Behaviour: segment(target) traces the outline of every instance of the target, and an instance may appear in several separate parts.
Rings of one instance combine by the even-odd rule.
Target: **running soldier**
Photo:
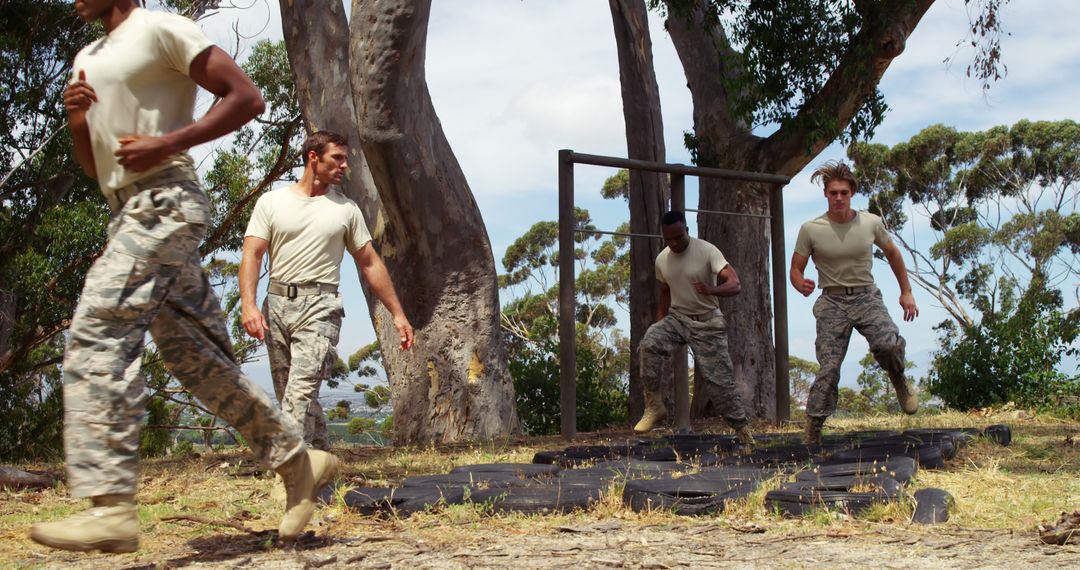
[[[815,282],[804,275],[808,260],[812,258],[819,273],[822,294],[815,303],[813,310],[817,327],[816,350],[820,369],[808,395],[805,440],[807,444],[820,444],[822,427],[827,417],[836,411],[841,365],[847,351],[852,330],[858,330],[867,340],[873,356],[890,377],[902,410],[913,415],[918,409],[918,398],[905,376],[905,341],[889,314],[871,273],[873,244],[884,253],[901,289],[899,301],[906,321],[913,321],[918,313],[902,254],[888,234],[879,216],[851,209],[851,199],[857,188],[857,182],[849,167],[843,162],[829,160],[813,172],[812,181],[822,180],[829,207],[827,213],[801,225],[791,262],[790,281],[797,291],[807,297],[814,291]]]
[[[640,343],[641,375],[644,387],[645,413],[633,429],[638,433],[647,433],[667,414],[660,392],[660,376],[663,364],[678,346],[689,344],[702,379],[694,385],[703,389],[720,409],[722,417],[736,432],[737,438],[747,451],[752,446],[753,440],[740,396],[733,379],[733,367],[728,348],[725,317],[719,308],[719,297],[730,297],[740,293],[741,285],[736,271],[712,243],[688,235],[684,212],[671,210],[662,217],[662,235],[667,246],[655,260],[655,273],[660,285],[660,301],[655,322],[647,331]]]
[[[338,288],[340,281],[340,264],[347,250],[372,291],[393,316],[403,350],[413,343],[413,330],[402,309],[387,270],[371,243],[371,238],[359,207],[335,188],[347,173],[348,142],[343,136],[321,130],[308,137],[301,149],[306,165],[302,177],[295,185],[263,194],[256,203],[245,236],[240,273],[243,327],[252,336],[266,342],[275,392],[285,414],[303,425],[305,442],[315,447],[327,448],[326,422],[317,398],[321,384],[330,375],[337,360],[336,347],[344,314]],[[262,312],[255,302],[262,258],[269,251],[269,287]]]
[[[338,460],[328,454],[304,448],[300,426],[277,409],[267,395],[237,364],[219,303],[202,271],[198,249],[210,220],[208,201],[198,181],[187,149],[235,130],[261,113],[265,106],[257,88],[224,51],[213,45],[192,21],[172,14],[143,10],[132,0],[75,0],[75,10],[84,21],[103,23],[106,35],[80,51],[73,64],[73,77],[64,94],[76,158],[87,175],[97,179],[112,212],[106,249],[89,270],[70,328],[64,362],[65,442],[69,487],[73,496],[91,498],[92,508],[60,521],[33,525],[30,538],[43,545],[74,551],[131,552],[137,550],[139,523],[135,498],[138,478],[139,423],[145,409],[146,389],[139,369],[145,333],[149,330],[167,367],[208,409],[235,427],[259,457],[284,478],[287,495],[286,513],[278,528],[282,538],[296,538],[313,514],[317,490],[334,476]],[[192,120],[197,85],[220,98],[200,121]]]

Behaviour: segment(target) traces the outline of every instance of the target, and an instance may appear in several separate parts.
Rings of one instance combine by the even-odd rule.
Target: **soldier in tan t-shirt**
[[[323,130],[311,134],[301,147],[306,169],[297,184],[264,194],[258,199],[246,231],[240,273],[242,323],[249,335],[266,342],[275,392],[284,412],[304,426],[304,441],[315,448],[328,448],[325,420],[317,398],[322,382],[329,377],[337,360],[336,346],[344,313],[338,289],[341,262],[347,250],[374,294],[387,308],[400,335],[400,349],[408,349],[413,341],[413,330],[405,315],[387,271],[374,246],[358,205],[331,186],[341,183],[348,166],[347,140],[343,136]],[[262,312],[255,301],[262,257],[269,252],[269,288]]]
[[[646,433],[667,414],[659,391],[662,365],[676,347],[689,344],[702,377],[699,386],[707,392],[728,424],[736,430],[739,441],[747,449],[753,444],[741,398],[733,379],[733,369],[727,342],[726,321],[719,307],[718,298],[740,294],[741,286],[737,273],[715,246],[707,241],[689,237],[684,212],[671,210],[662,217],[662,234],[667,246],[655,260],[655,270],[661,293],[656,322],[648,329],[639,346],[646,410],[634,429],[639,433]]]
[[[806,437],[807,444],[820,444],[822,424],[836,409],[841,364],[846,354],[852,330],[858,330],[867,340],[876,359],[890,377],[903,412],[915,414],[919,400],[905,377],[905,341],[888,313],[872,276],[872,246],[877,246],[885,255],[901,288],[900,304],[904,311],[904,321],[912,321],[918,314],[902,254],[889,236],[880,218],[872,214],[853,210],[850,203],[858,181],[844,162],[826,162],[814,172],[812,180],[822,179],[829,208],[827,213],[802,225],[795,245],[790,272],[791,284],[805,296],[810,296],[816,283],[804,275],[808,260],[812,258],[819,273],[822,295],[814,305],[817,328],[816,348],[819,371],[808,395]]]

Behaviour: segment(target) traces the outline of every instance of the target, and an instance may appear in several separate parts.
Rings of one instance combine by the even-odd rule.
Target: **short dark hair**
[[[665,213],[661,220],[662,225],[668,226],[669,225],[673,225],[677,223],[681,223],[686,227],[686,219],[684,211],[673,210]]]
[[[320,130],[313,133],[307,137],[302,145],[301,150],[304,163],[306,164],[309,152],[314,151],[320,158],[325,151],[328,143],[332,143],[341,146],[348,147],[348,139],[342,135],[333,132]]]

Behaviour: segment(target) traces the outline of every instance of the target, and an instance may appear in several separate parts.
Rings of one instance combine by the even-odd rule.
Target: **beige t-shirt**
[[[265,193],[257,200],[245,234],[269,241],[269,275],[271,279],[286,283],[310,283],[315,282],[338,285],[340,281],[340,266],[345,252],[353,253],[372,240],[358,205],[334,189],[322,196],[307,197],[287,187]]]
[[[106,195],[171,166],[194,164],[188,153],[178,153],[147,172],[128,171],[118,164],[115,152],[120,146],[118,139],[132,135],[158,136],[175,131],[192,123],[197,84],[188,76],[190,63],[199,54],[214,45],[192,20],[173,14],[136,8],[113,32],[81,49],[74,61],[71,81],[76,81],[83,70],[88,84],[96,91],[97,99],[86,112],[97,176],[102,192]]]
[[[835,223],[824,214],[801,225],[794,250],[797,254],[812,258],[818,271],[820,288],[833,287],[860,287],[874,285],[872,273],[872,244],[881,248],[891,243],[891,239],[880,217],[866,212],[857,211],[855,216],[849,223]]]
[[[655,260],[655,273],[658,280],[668,285],[671,293],[671,309],[682,314],[694,316],[710,312],[719,308],[719,301],[716,296],[699,294],[693,287],[694,281],[716,286],[718,273],[726,267],[728,263],[718,248],[707,241],[691,237],[688,247],[681,253],[676,254],[666,247]]]

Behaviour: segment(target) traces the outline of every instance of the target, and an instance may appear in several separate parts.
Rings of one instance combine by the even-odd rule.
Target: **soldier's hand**
[[[400,346],[402,350],[407,350],[413,345],[414,337],[414,332],[412,326],[404,315],[399,315],[394,317],[394,324],[398,331],[400,336]]]
[[[174,153],[162,137],[134,136],[129,136],[118,139],[121,146],[114,154],[118,157],[118,163],[126,169],[137,172],[142,172],[148,170],[161,163]]]
[[[702,282],[698,281],[693,281],[692,283],[693,287],[698,294],[703,295],[710,295],[712,294],[710,286]]]
[[[801,286],[798,289],[799,292],[806,297],[812,294],[816,286],[816,282],[811,279],[804,279]]]
[[[85,113],[97,99],[96,93],[93,88],[86,81],[86,76],[85,71],[80,70],[78,76],[78,80],[69,84],[66,88],[63,95],[64,105],[69,117],[72,122],[80,122],[84,120]]]
[[[241,314],[241,321],[244,328],[249,335],[261,341],[265,339],[265,333],[270,330],[268,323],[261,311],[257,308],[251,307],[243,307]]]
[[[912,293],[911,292],[901,293],[899,301],[904,313],[904,321],[913,321],[918,316],[919,312]]]

